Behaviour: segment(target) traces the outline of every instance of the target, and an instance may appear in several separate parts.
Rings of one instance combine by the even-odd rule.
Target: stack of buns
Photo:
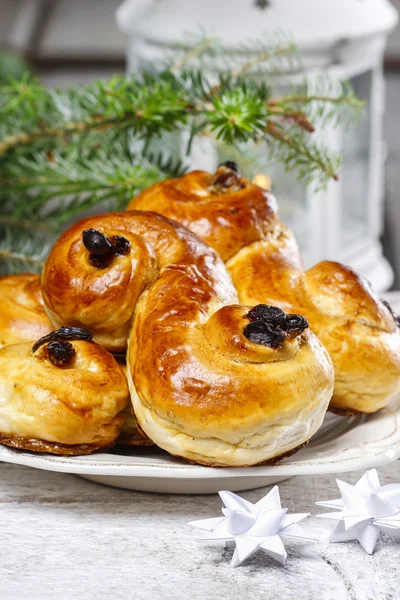
[[[136,445],[154,444],[176,456],[206,466],[249,466],[278,460],[302,447],[319,428],[328,408],[342,414],[372,413],[384,407],[400,389],[400,324],[388,305],[373,294],[366,282],[347,267],[327,260],[304,272],[297,245],[291,232],[281,223],[274,196],[240,176],[234,163],[225,163],[213,174],[199,171],[155,185],[132,200],[127,211],[90,217],[73,225],[56,241],[43,270],[40,289],[37,276],[25,275],[0,278],[0,345],[0,442],[19,448],[61,454],[84,454],[120,443]]]

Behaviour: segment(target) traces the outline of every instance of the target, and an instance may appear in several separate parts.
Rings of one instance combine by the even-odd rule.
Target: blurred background
[[[324,14],[328,6],[337,7],[337,0],[294,0],[293,6],[304,8],[303,20],[294,14],[292,20],[297,31],[286,31],[297,36],[310,72],[318,70],[337,72],[341,69],[352,82],[358,94],[367,101],[367,117],[357,129],[339,137],[329,132],[328,140],[343,152],[345,159],[340,185],[334,184],[318,199],[288,177],[263,165],[257,157],[251,159],[258,169],[246,172],[246,176],[271,178],[285,220],[293,228],[301,242],[307,265],[327,257],[351,264],[371,280],[377,289],[400,289],[400,205],[398,200],[400,185],[400,30],[394,11],[387,0],[347,0],[348,15],[338,9],[334,20]],[[66,87],[123,72],[127,69],[144,68],[158,60],[172,37],[199,27],[215,29],[224,21],[222,33],[228,46],[236,31],[250,30],[253,22],[262,29],[270,18],[274,29],[288,29],[288,15],[283,9],[291,0],[233,0],[216,2],[180,0],[131,0],[125,3],[117,26],[115,14],[122,0],[0,0],[0,78],[20,73],[28,65],[47,86]],[[198,152],[196,167],[206,167],[204,155]],[[217,148],[215,160],[225,158],[223,148]],[[400,11],[400,0],[390,3]],[[138,43],[152,39],[147,46]],[[311,21],[306,10],[313,12]],[[361,10],[364,20],[357,18]]]

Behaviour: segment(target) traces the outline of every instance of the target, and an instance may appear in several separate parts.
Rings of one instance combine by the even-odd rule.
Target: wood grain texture
[[[260,552],[238,568],[232,570],[229,565],[232,552],[221,545],[200,545],[195,542],[196,533],[187,526],[187,521],[219,515],[221,503],[217,496],[173,496],[132,492],[100,486],[74,476],[42,471],[0,463],[0,538],[2,553],[0,568],[0,597],[9,600],[70,600],[183,599],[218,599],[309,600],[400,600],[399,576],[400,541],[381,538],[373,556],[366,555],[357,542],[330,545],[326,540],[331,523],[314,517],[305,522],[308,528],[322,535],[322,540],[314,545],[291,541],[287,543],[288,561],[285,570]],[[333,476],[321,477],[296,477],[280,484],[282,503],[297,512],[324,512],[312,505],[317,500],[338,497]],[[378,470],[383,484],[400,480],[400,461]],[[245,498],[255,501],[267,492],[266,488],[242,493]],[[342,475],[343,480],[354,483],[361,473]]]

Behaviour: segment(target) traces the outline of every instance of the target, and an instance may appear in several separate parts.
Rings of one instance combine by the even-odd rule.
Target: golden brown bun
[[[106,232],[111,236],[122,230],[132,246],[128,256],[121,255],[113,261],[112,278],[108,269],[99,269],[91,264],[90,255],[83,243],[81,229],[71,242],[71,229],[61,236],[52,250],[43,270],[42,277],[42,289],[46,310],[52,324],[56,328],[66,324],[85,328],[92,332],[96,341],[111,352],[125,352],[132,314],[139,295],[143,289],[156,275],[155,259],[152,251],[134,231],[125,231],[122,216]],[[91,220],[87,219],[87,228],[91,228]]]
[[[89,326],[94,335],[111,346],[115,332],[130,328],[127,361],[131,397],[135,415],[141,429],[159,446],[174,454],[202,464],[230,466],[252,465],[281,456],[306,442],[320,426],[332,393],[333,371],[329,356],[317,338],[307,329],[295,335],[274,332],[283,339],[275,349],[252,341],[243,332],[251,322],[250,307],[236,306],[237,294],[224,265],[218,254],[185,228],[156,214],[134,211],[96,216],[73,225],[56,243],[45,266],[42,279],[44,298],[53,319],[73,321],[74,325]],[[88,230],[99,239],[129,241],[129,251],[122,255],[114,255],[101,264],[89,256],[90,252],[82,242]]]
[[[218,252],[225,262],[244,247],[263,238],[270,232],[274,233],[274,226],[279,223],[277,203],[273,195],[247,180],[241,179],[233,194],[231,188],[213,184],[217,176],[204,171],[194,171],[182,177],[164,181],[145,190],[129,203],[128,210],[153,210],[186,226]],[[230,175],[230,170],[222,168],[219,173]]]
[[[120,433],[124,420],[122,412],[129,401],[129,394],[125,376],[112,355],[92,341],[72,340],[67,343],[71,357],[67,363],[60,367],[53,363],[51,342],[43,344],[33,352],[31,343],[10,345],[0,349],[0,442],[17,448],[59,454],[86,454],[112,445]]]
[[[33,274],[22,274],[10,276],[0,277],[0,348],[5,345],[29,341],[34,341],[52,331],[52,327],[45,313],[40,286],[40,276]]]
[[[162,182],[144,191],[131,201],[128,208],[156,211],[184,224],[217,250],[226,263],[238,293],[239,301],[244,304],[268,303],[306,316],[312,329],[320,338],[330,353],[335,369],[335,388],[331,406],[336,409],[372,413],[387,405],[391,398],[400,388],[400,332],[395,319],[388,307],[373,294],[367,282],[348,268],[335,262],[324,261],[304,273],[297,244],[292,234],[279,220],[276,203],[272,195],[222,165],[215,174],[195,170],[181,178]]]

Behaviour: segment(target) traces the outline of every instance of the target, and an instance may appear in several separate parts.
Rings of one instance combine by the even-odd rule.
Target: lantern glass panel
[[[341,223],[340,231],[341,243],[345,247],[349,244],[354,245],[368,234],[368,227],[369,169],[374,167],[370,163],[370,124],[373,114],[370,101],[371,96],[373,71],[369,70],[350,79],[356,94],[365,101],[367,114],[363,116],[355,127],[350,127],[343,135],[343,145],[342,149],[343,161],[341,172],[342,192]]]

